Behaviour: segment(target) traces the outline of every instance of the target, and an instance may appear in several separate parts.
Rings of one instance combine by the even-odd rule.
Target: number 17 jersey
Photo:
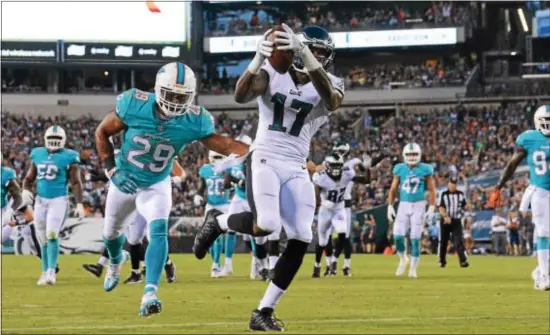
[[[257,132],[251,150],[257,150],[284,160],[290,160],[301,163],[305,162],[309,153],[311,139],[321,126],[328,121],[329,111],[325,106],[317,91],[311,82],[304,85],[296,85],[289,73],[281,74],[275,71],[268,61],[262,67],[269,75],[269,84],[265,93],[258,97],[259,113],[259,120]],[[328,75],[335,88],[344,93],[344,87],[343,80],[329,73]]]

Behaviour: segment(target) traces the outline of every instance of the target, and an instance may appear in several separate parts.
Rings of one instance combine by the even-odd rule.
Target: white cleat
[[[104,281],[104,291],[109,292],[116,288],[120,281],[120,274],[123,266],[123,262],[119,263],[121,264],[109,264],[106,275]]]
[[[224,265],[224,267],[222,271],[227,275],[231,275],[233,274],[233,270],[232,265]]]
[[[409,262],[409,258],[405,256],[406,257],[401,258],[396,272],[396,276],[400,276],[404,273]]]
[[[408,277],[411,278],[417,278],[417,276],[416,269],[410,268],[409,270]]]
[[[47,279],[46,283],[49,285],[55,285],[56,283],[56,276],[55,269],[51,269],[53,270],[49,270],[49,272],[47,274]]]
[[[218,269],[212,269],[211,274],[211,278],[219,278],[221,275],[221,271]]]
[[[535,284],[535,288],[542,291],[550,291],[550,276],[547,274],[540,274],[538,279],[536,283]],[[538,285],[538,289],[537,287]]]
[[[40,277],[38,281],[37,280],[37,285],[40,286],[44,286],[48,284],[48,273],[46,272],[42,272]]]

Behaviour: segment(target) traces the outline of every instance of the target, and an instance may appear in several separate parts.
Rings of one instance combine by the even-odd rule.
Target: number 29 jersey
[[[281,74],[275,71],[267,60],[262,67],[269,75],[269,84],[265,93],[258,97],[259,113],[259,120],[257,132],[251,150],[257,150],[284,160],[290,160],[301,163],[305,162],[308,156],[311,140],[314,135],[324,123],[326,123],[331,112],[326,108],[317,91],[311,82],[304,85],[296,85],[289,73]],[[335,88],[344,93],[344,84],[342,79],[327,73]]]
[[[321,188],[321,198],[322,206],[328,209],[332,209],[334,210],[344,208],[345,206],[344,198],[347,185],[351,182],[355,176],[354,170],[347,167],[343,167],[341,178],[338,180],[333,179],[324,171],[317,172],[313,174],[312,179],[313,183]]]
[[[416,202],[425,200],[426,183],[425,181],[426,177],[434,175],[434,170],[431,165],[424,163],[419,163],[415,166],[411,168],[407,163],[399,163],[394,167],[393,172],[394,176],[398,176],[400,181],[399,186],[400,193],[399,198],[401,202]]]
[[[530,184],[537,187],[550,191],[550,137],[544,136],[541,132],[534,130],[527,130],[517,137],[516,144],[524,149],[527,153],[527,162],[529,166],[530,176]]]
[[[201,107],[192,106],[185,114],[165,120],[159,118],[156,111],[155,94],[135,89],[131,89],[117,96],[116,112],[118,116],[128,128],[125,132],[120,152],[116,159],[117,169],[121,169],[130,173],[134,176],[134,180],[139,187],[147,187],[157,183],[167,178],[172,170],[174,158],[191,142],[205,138],[215,132],[213,117],[207,110]]]

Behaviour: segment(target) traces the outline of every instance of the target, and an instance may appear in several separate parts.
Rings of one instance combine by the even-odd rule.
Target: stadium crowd
[[[206,36],[233,36],[262,34],[268,27],[286,22],[295,31],[300,31],[302,27],[308,24],[319,25],[333,32],[338,31],[421,28],[430,28],[438,26],[468,25],[474,23],[475,9],[469,2],[442,2],[438,1],[413,3],[403,1],[401,2],[389,2],[371,3],[366,6],[362,3],[358,6],[351,6],[344,8],[339,7],[337,2],[309,2],[303,3],[303,7],[294,3],[292,7],[287,9],[282,6],[280,8],[266,7],[262,3],[256,10],[244,9],[229,9],[216,11],[216,16],[207,20]]]

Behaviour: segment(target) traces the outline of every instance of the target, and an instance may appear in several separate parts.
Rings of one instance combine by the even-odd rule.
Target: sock
[[[227,227],[233,231],[254,236],[253,231],[253,226],[254,218],[252,212],[243,212],[241,213],[233,214],[229,216],[227,220]],[[222,216],[224,215],[219,215]]]
[[[334,253],[332,240],[330,237],[327,244],[325,247],[325,254],[328,259],[329,257],[331,261]]]
[[[279,257],[277,256],[269,256],[269,270],[271,270],[275,268],[276,264],[278,261]]]
[[[221,255],[223,248],[223,235],[220,235],[215,241],[211,247],[210,250],[213,262],[215,264],[219,267]]]
[[[112,240],[107,240],[104,236],[104,242],[105,246],[108,251],[109,255],[109,260],[111,264],[119,264],[121,263],[123,259],[122,252],[122,246],[124,245],[125,239],[125,235],[123,234],[119,236]]]
[[[46,242],[45,244],[41,246],[41,253],[42,255],[41,260],[41,264],[42,272],[46,272],[48,268],[48,243]]]
[[[351,259],[349,258],[345,258],[344,261],[344,268],[350,268],[351,266]]]
[[[249,252],[253,252],[252,243],[251,241],[244,241],[246,247]]]
[[[420,239],[415,238],[411,238],[411,268],[415,270],[418,263],[420,254]]]
[[[338,239],[336,245],[334,256],[338,259],[343,250],[343,249],[345,245],[345,233],[339,233],[338,235]]]
[[[344,255],[345,259],[350,259],[351,257],[352,248],[350,238],[345,238],[343,250],[344,251]]]
[[[548,275],[549,274],[550,242],[550,237],[537,237],[537,256],[539,269],[540,273]]]
[[[149,222],[149,243],[145,255],[145,264],[147,265],[146,278],[146,284],[145,293],[152,290],[156,290],[160,282],[160,280],[168,254],[168,245],[167,232],[168,222],[164,219],[159,219]]]
[[[258,307],[260,310],[264,308],[274,308],[281,298],[284,292],[289,286],[299,269],[303,261],[308,245],[308,243],[292,239],[288,241],[287,245],[275,267],[275,274]]]
[[[228,219],[230,215],[228,214],[222,214],[216,217],[218,223],[220,227],[224,232],[228,230],[229,229],[228,224]]]
[[[317,264],[321,262],[322,255],[324,248],[318,244],[316,245],[315,254],[315,263]],[[329,257],[327,255],[326,260],[327,258],[327,263],[330,261],[328,261]],[[326,264],[329,265],[331,265],[330,264]]]
[[[227,263],[227,259],[231,259],[233,255],[236,243],[237,237],[234,232],[231,232],[226,234],[225,239],[225,251],[226,265]]]
[[[270,282],[264,296],[260,302],[258,309],[261,310],[264,308],[269,308],[274,309],[274,308],[280,300],[282,297],[285,291],[276,286],[273,282]]]
[[[410,269],[416,269],[417,266],[419,261],[419,257],[413,256],[411,256],[411,262]]]
[[[48,239],[47,248],[48,269],[56,269],[59,255],[59,241],[58,237],[53,239]]]
[[[130,245],[129,247],[129,251],[131,259],[131,264],[132,270],[139,270],[140,266],[140,262],[142,247],[143,246],[139,243],[140,244]]]
[[[402,260],[405,256],[404,254],[405,250],[404,236],[400,235],[395,235],[394,238],[397,253]]]
[[[169,256],[169,254],[166,259],[165,266],[168,266],[172,264],[172,262]]]
[[[250,246],[252,251],[253,256],[255,257],[256,255],[256,244],[254,239],[252,238],[250,242]]]
[[[102,255],[102,257],[101,255],[97,263],[97,264],[103,267],[107,263],[108,259],[108,257],[106,257]]]

